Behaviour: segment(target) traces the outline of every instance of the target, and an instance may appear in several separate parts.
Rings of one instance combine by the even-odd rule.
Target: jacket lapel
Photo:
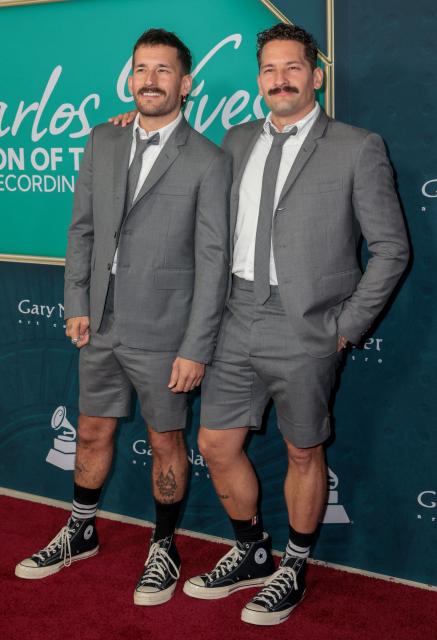
[[[328,122],[328,118],[322,109],[316,121],[307,136],[301,148],[298,153],[285,182],[279,198],[278,207],[287,193],[291,188],[315,150],[317,145],[317,139],[323,136]]]
[[[114,148],[113,164],[114,186],[114,201],[116,226],[118,227],[121,221],[123,214],[126,194],[127,178],[132,142],[133,123],[125,127],[116,129],[118,137],[115,139]]]

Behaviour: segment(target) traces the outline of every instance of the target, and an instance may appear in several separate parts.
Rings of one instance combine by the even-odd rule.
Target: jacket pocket
[[[312,194],[325,193],[333,191],[341,190],[343,186],[342,178],[337,178],[339,179],[316,181],[303,185],[303,193],[308,194]]]
[[[354,292],[362,276],[362,271],[358,268],[351,269],[332,274],[328,274],[321,277],[319,284],[321,292],[324,297],[328,297],[332,301],[340,301]]]
[[[167,269],[159,269],[155,271],[154,281],[155,281],[155,289],[162,289],[166,290],[177,289],[188,289],[193,287],[194,283],[194,269],[187,270]]]

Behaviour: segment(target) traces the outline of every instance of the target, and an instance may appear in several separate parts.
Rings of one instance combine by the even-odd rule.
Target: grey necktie
[[[127,181],[126,200],[126,208],[125,206],[126,213],[132,207],[134,196],[138,182],[142,166],[143,154],[149,145],[158,145],[160,141],[160,136],[159,131],[152,136],[146,139],[141,139],[139,129],[136,130],[136,147],[134,157],[129,168]]]
[[[273,137],[272,145],[266,160],[263,174],[262,187],[255,245],[254,274],[254,287],[255,297],[258,303],[264,304],[270,296],[270,260],[272,223],[277,177],[281,160],[283,145],[289,137],[297,133],[296,126],[286,133],[278,133],[270,124],[270,131]]]

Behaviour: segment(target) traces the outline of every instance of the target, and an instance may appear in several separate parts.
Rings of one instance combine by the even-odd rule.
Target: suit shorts
[[[229,429],[241,427],[260,428],[264,411],[269,399],[273,398],[279,428],[284,438],[299,448],[313,447],[325,441],[330,436],[330,418],[329,407],[338,369],[343,359],[343,353],[337,353],[321,358],[312,357],[302,347],[282,306],[278,287],[271,287],[272,295],[264,305],[258,304],[254,298],[252,282],[234,277],[231,294],[225,310],[213,362],[208,366],[202,386],[201,424],[208,429]]]
[[[144,419],[155,431],[162,432],[182,429],[186,426],[188,393],[173,393],[168,387],[173,362],[177,355],[177,352],[157,352],[134,348],[121,344],[117,336],[117,325],[113,310],[114,278],[111,278],[103,319],[99,331],[91,334],[89,344],[81,348],[79,360],[79,411],[86,416],[113,417],[119,418],[130,415],[132,408],[132,393],[136,392]]]

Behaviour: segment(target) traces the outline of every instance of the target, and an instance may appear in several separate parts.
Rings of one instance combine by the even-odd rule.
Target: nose
[[[154,70],[150,70],[147,74],[145,80],[145,85],[147,86],[151,86],[156,84],[157,79],[157,75],[155,71]]]
[[[285,72],[281,69],[276,69],[274,73],[274,85],[279,87],[283,85],[287,84],[287,80]]]

